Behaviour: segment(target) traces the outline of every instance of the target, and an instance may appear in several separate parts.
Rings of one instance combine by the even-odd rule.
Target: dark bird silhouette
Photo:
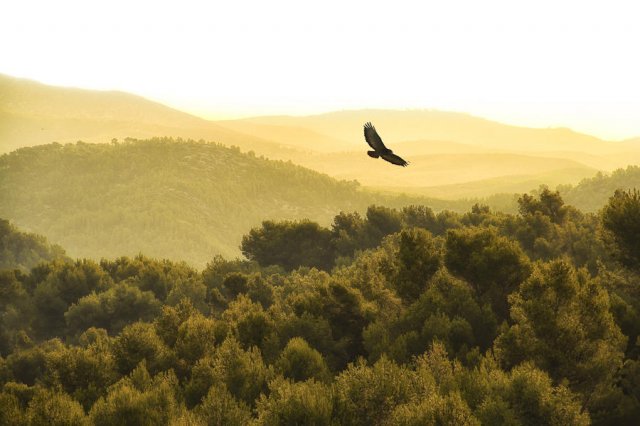
[[[393,164],[406,167],[409,163],[397,155],[393,153],[393,151],[387,148],[378,134],[374,126],[370,122],[364,123],[364,134],[366,142],[375,150],[366,152],[371,158],[381,158]]]

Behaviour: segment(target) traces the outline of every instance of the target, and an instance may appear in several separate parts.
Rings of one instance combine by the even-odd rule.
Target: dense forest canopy
[[[599,213],[585,213],[565,203],[560,193],[544,188],[533,195],[520,195],[517,214],[500,213],[478,203],[465,213],[436,212],[421,204],[396,209],[371,204],[364,213],[340,211],[327,226],[308,220],[268,220],[245,231],[241,246],[247,260],[212,258],[201,272],[185,263],[140,256],[95,260],[46,260],[25,273],[17,269],[0,272],[0,424],[154,424],[189,425],[221,424],[466,425],[635,425],[640,417],[640,226],[640,197],[637,191],[616,191]]]

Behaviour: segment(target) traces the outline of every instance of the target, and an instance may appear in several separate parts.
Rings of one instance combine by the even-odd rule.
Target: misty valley
[[[425,110],[356,110],[301,117],[267,116],[235,120],[208,121],[126,93],[60,88],[0,75],[0,401],[0,425],[589,425],[637,425],[640,418],[640,191],[640,140],[606,141],[566,129],[533,129],[504,125],[464,114]],[[383,138],[410,163],[405,168],[368,157],[361,126],[372,120]]]

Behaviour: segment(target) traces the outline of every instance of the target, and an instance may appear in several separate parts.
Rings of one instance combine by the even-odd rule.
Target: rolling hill
[[[216,144],[166,139],[157,139],[106,144],[52,144],[20,149],[0,157],[0,217],[8,219],[23,229],[41,234],[65,247],[70,256],[98,258],[144,253],[151,256],[186,260],[201,267],[217,253],[229,258],[240,255],[239,244],[243,235],[266,219],[311,219],[327,226],[340,210],[362,212],[371,204],[394,206],[419,202],[426,203],[426,199],[379,195],[365,191],[355,182],[341,181],[287,162],[269,160]]]
[[[461,191],[462,196],[478,196],[508,189],[500,182],[514,179],[520,182],[534,182],[554,185],[562,182],[574,184],[584,178],[592,176],[595,170],[608,171],[640,162],[640,144],[635,140],[610,142],[562,128],[537,129],[505,125],[466,114],[431,110],[358,110],[354,111],[342,111],[303,117],[284,116],[258,117],[218,123],[238,131],[262,125],[262,135],[267,138],[276,136],[268,129],[277,127],[282,134],[284,128],[305,128],[317,135],[324,134],[327,140],[344,141],[342,152],[325,152],[304,156],[293,160],[307,167],[322,171],[338,178],[357,179],[364,185],[383,186],[389,190],[423,193],[426,187],[465,184],[468,189],[482,188],[482,192]],[[411,168],[420,171],[399,173],[378,166],[375,176],[370,173],[372,165],[363,152],[362,125],[364,121],[373,121],[382,137],[392,149],[411,162]],[[314,145],[306,145],[306,149],[312,149]],[[517,185],[512,189],[523,189]],[[510,156],[510,161],[502,161]]]
[[[96,258],[135,255],[140,252],[156,257],[187,260],[200,267],[218,253],[228,258],[240,256],[239,245],[242,236],[266,219],[290,220],[308,218],[327,226],[339,211],[364,211],[369,205],[378,204],[395,207],[411,204],[425,204],[437,211],[445,208],[465,212],[477,201],[496,207],[513,203],[514,195],[448,201],[370,192],[353,181],[338,181],[328,176],[287,162],[270,160],[218,144],[167,139],[154,139],[105,144],[51,144],[22,149],[0,156],[0,215],[26,231],[42,235],[64,247],[70,256]],[[617,188],[640,187],[640,167],[630,167],[610,175],[600,174],[575,186],[561,186],[561,193],[568,203],[590,212],[599,209]],[[523,192],[536,188],[535,182],[521,181],[529,188],[515,191],[507,185],[504,192]],[[455,188],[449,187],[443,191],[455,192]]]
[[[0,75],[0,153],[9,152],[17,148],[45,144],[53,142],[65,143],[79,141],[105,143],[113,139],[161,137],[174,137],[213,140],[230,146],[234,145],[246,150],[255,150],[276,158],[287,158],[293,155],[290,148],[265,139],[237,132],[200,118],[131,94],[113,91],[100,91],[50,86],[28,80]]]
[[[568,159],[498,152],[488,153],[445,153],[429,155],[419,155],[411,157],[410,167],[400,169],[383,162],[382,160],[374,161],[360,152],[344,152],[340,153],[309,155],[297,161],[303,166],[326,173],[339,179],[356,180],[367,186],[393,188],[414,193],[425,187],[473,182],[504,177],[508,179],[516,175],[533,180],[544,174],[557,173],[571,169],[574,173],[565,175],[572,180],[563,180],[557,183],[575,183],[584,178],[593,176],[598,170]],[[490,186],[486,186],[485,195],[499,191],[492,190]],[[463,196],[472,196],[475,194],[466,194]]]
[[[542,185],[552,188],[562,185],[567,185],[567,182],[579,182],[594,176],[592,169],[581,166],[575,168],[555,169],[545,173],[531,175],[521,174],[515,174],[459,183],[429,186],[422,188],[412,187],[403,189],[408,193],[446,200],[456,200],[468,198],[485,198],[497,194],[519,194],[526,193]],[[376,187],[387,191],[391,189],[384,187]],[[395,191],[402,189],[395,187]]]
[[[565,128],[530,128],[507,125],[462,113],[433,110],[390,110],[366,109],[364,110],[340,111],[308,116],[269,116],[249,118],[235,121],[234,129],[241,129],[240,123],[280,126],[301,127],[350,143],[352,147],[360,147],[362,142],[362,124],[367,121],[372,121],[376,126],[383,139],[392,145],[399,142],[421,140],[449,141],[487,148],[518,152],[536,153],[561,150],[602,154],[619,149],[624,150],[629,149],[630,144],[614,143],[601,140],[595,137],[575,132]],[[219,124],[225,125],[226,121]]]
[[[56,87],[0,75],[0,152],[9,152],[20,147],[59,142],[108,142],[112,139],[166,137],[213,141],[278,160],[289,161],[340,179],[357,180],[360,184],[393,192],[440,197],[480,197],[499,192],[523,192],[539,185],[575,184],[599,171],[608,172],[640,162],[640,144],[636,138],[620,142],[609,142],[565,129],[536,129],[505,125],[466,114],[431,110],[371,110],[341,111],[308,116],[266,116],[237,120],[209,121],[131,94]],[[375,162],[366,156],[361,124],[372,120],[389,146],[412,163],[410,167],[400,170],[381,161]]]

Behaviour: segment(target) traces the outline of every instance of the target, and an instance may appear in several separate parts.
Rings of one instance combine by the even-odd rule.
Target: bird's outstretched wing
[[[378,134],[374,126],[370,122],[364,123],[364,134],[366,142],[377,152],[383,152],[387,150],[387,149],[382,140]]]
[[[381,155],[382,158],[387,161],[393,164],[401,166],[406,167],[409,163],[397,155],[390,152],[391,153],[386,153]]]

